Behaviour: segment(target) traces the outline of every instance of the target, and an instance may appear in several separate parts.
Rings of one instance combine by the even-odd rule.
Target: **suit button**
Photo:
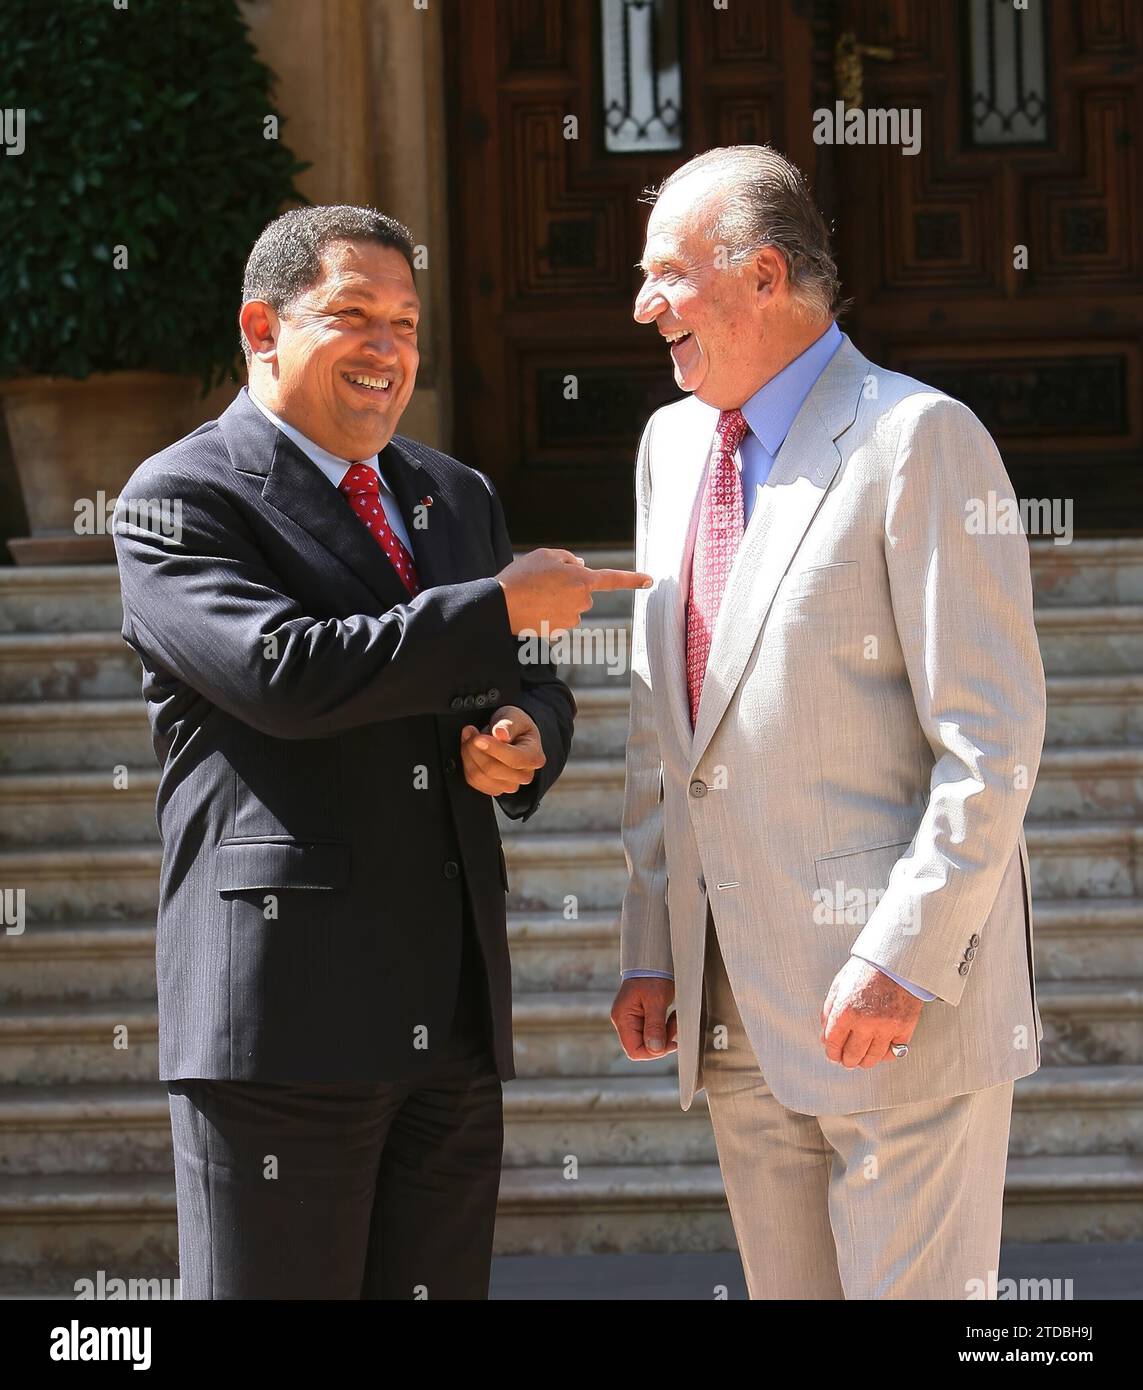
[[[445,760],[445,770],[450,774],[456,773],[458,766],[456,759],[450,756]]]
[[[692,781],[689,788],[690,794],[693,798],[703,798],[707,793],[708,789],[706,785],[703,781],[697,779]]]
[[[967,962],[962,962],[958,968],[958,972],[961,976],[965,976],[969,973],[970,967]]]
[[[445,879],[454,880],[459,876],[460,870],[458,864],[454,861],[446,861],[443,870]]]
[[[965,952],[965,961],[971,961],[974,959],[977,952],[975,947],[970,946]]]
[[[487,694],[489,702],[494,702],[500,698],[500,692],[498,688],[493,687],[488,690]]]
[[[474,696],[468,695],[463,698],[463,708],[468,709],[474,708],[476,703]]]
[[[453,710],[461,710],[464,706],[464,702],[462,696],[456,696],[451,699],[450,704],[450,708]]]
[[[475,706],[482,709],[487,703],[487,697],[483,694],[478,694],[475,698]]]
[[[706,883],[704,875],[700,874],[697,878],[697,885],[700,892],[705,894],[706,890]]]
[[[979,946],[980,942],[980,938],[978,934],[973,934],[970,938],[969,946],[974,948]]]

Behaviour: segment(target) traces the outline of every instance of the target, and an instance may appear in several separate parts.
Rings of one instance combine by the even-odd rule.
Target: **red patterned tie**
[[[412,598],[420,592],[420,585],[414,561],[408,550],[389,524],[380,496],[378,472],[363,463],[355,463],[350,467],[339,485],[339,490],[345,493],[357,514],[383,550]]]
[[[748,428],[740,409],[721,412],[717,425],[696,534],[687,609],[687,680],[692,728],[696,723],[712,638],[724,591],[744,530],[744,513],[741,477],[733,458]]]

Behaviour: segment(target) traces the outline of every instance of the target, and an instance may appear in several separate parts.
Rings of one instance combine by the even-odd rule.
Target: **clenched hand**
[[[536,771],[546,763],[538,728],[529,715],[519,707],[503,706],[492,715],[489,732],[483,733],[471,724],[461,730],[461,758],[466,780],[475,790],[494,796],[512,793],[532,781]]]
[[[821,1010],[821,1041],[829,1059],[850,1069],[858,1067],[871,1068],[886,1060],[897,1061],[890,1049],[893,1044],[910,1042],[920,1017],[924,1001],[893,981],[874,966],[852,955],[834,978]]]

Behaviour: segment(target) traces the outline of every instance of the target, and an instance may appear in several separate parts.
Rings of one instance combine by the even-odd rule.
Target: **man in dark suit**
[[[643,577],[588,569],[567,551],[538,551],[514,561],[500,504],[487,477],[393,431],[415,388],[418,312],[410,235],[399,223],[369,209],[318,206],[285,213],[262,233],[247,262],[240,319],[250,382],[223,415],[139,466],[120,499],[115,538],[122,583],[125,639],[139,655],[161,780],[156,811],[164,844],[157,935],[161,1077],[168,1082],[175,1152],[182,1296],[189,1298],[485,1298],[503,1144],[501,1081],[513,1077],[510,972],[505,923],[507,875],[491,798],[511,817],[527,819],[564,767],[575,702],[549,666],[521,664],[521,632],[574,626],[596,587],[634,587]]]

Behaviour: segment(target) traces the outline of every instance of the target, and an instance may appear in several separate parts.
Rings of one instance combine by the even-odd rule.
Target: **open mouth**
[[[664,340],[670,348],[674,348],[675,346],[684,342],[692,336],[691,331],[687,330],[680,330],[673,333],[664,335]]]
[[[342,372],[343,379],[358,391],[374,398],[383,398],[390,394],[393,388],[393,378],[388,376],[382,376],[360,373],[350,373]]]

